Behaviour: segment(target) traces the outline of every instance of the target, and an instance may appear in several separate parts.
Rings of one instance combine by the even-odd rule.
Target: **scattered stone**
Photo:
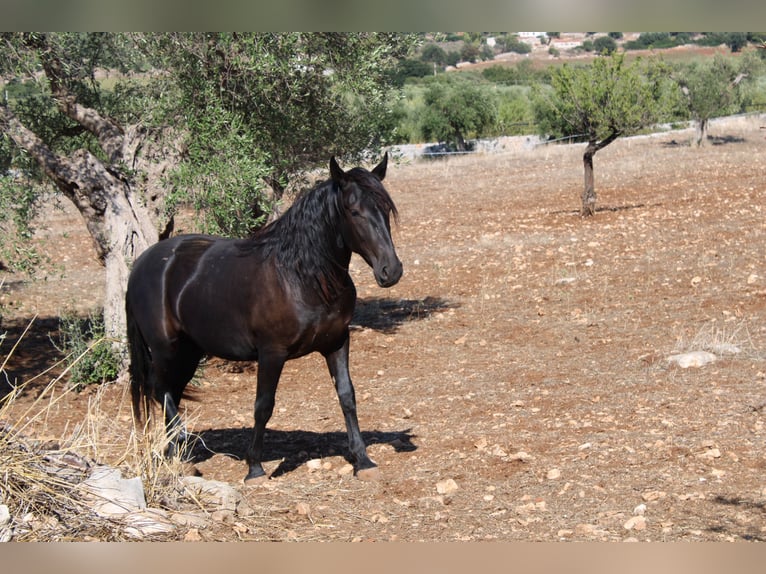
[[[547,479],[551,480],[555,480],[561,477],[561,473],[560,469],[556,468],[553,469],[549,470],[547,474]]]
[[[6,504],[0,504],[0,527],[7,525],[9,523],[11,518],[9,508]]]
[[[694,351],[687,353],[672,355],[667,359],[670,363],[674,363],[683,368],[695,367],[696,368],[701,367],[716,361],[717,357],[712,353],[705,351]]]
[[[651,502],[659,500],[665,498],[667,495],[667,493],[663,491],[654,490],[652,491],[647,491],[641,494],[643,500],[647,502]]]
[[[698,455],[699,458],[713,459],[721,457],[721,453],[718,448],[710,447],[704,452]]]
[[[636,516],[643,516],[645,513],[647,508],[645,504],[644,505],[643,503],[638,505],[634,508],[633,513]]]
[[[374,482],[380,480],[381,476],[380,469],[377,467],[370,467],[372,468],[361,469],[357,471],[356,476],[359,480],[363,481]]]
[[[439,494],[450,494],[456,492],[460,488],[454,480],[450,478],[437,482],[436,489]]]
[[[343,476],[347,475],[352,474],[354,470],[353,465],[349,464],[346,464],[337,471],[339,475]]]
[[[500,445],[496,444],[492,446],[490,453],[494,456],[501,457],[501,458],[506,457],[509,455],[507,453]]]
[[[646,529],[646,518],[642,515],[638,515],[632,517],[625,522],[623,526],[627,530],[634,530],[638,531]]]
[[[304,502],[300,502],[296,504],[295,509],[296,513],[302,516],[309,516],[311,512],[310,504]]]
[[[312,459],[306,462],[307,467],[310,471],[314,471],[319,470],[322,468],[322,463],[321,459]]]
[[[188,491],[190,496],[201,504],[206,507],[224,511],[235,512],[241,516],[250,516],[253,512],[247,502],[239,491],[229,484],[221,481],[207,480],[201,477],[191,476],[181,477],[181,482]]]
[[[199,542],[203,540],[198,529],[196,528],[191,528],[184,536],[184,542]]]
[[[508,457],[510,461],[517,461],[526,462],[531,461],[533,457],[524,451],[520,451],[513,454]]]

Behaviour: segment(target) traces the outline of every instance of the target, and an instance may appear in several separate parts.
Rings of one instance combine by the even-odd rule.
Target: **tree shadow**
[[[613,206],[600,206],[595,208],[595,213],[612,212],[618,212],[655,207],[662,207],[663,203],[644,204],[646,203],[639,203],[637,204],[633,204]],[[549,212],[549,215],[564,215],[568,214],[578,216],[581,214],[580,210],[560,210]]]
[[[266,429],[264,440],[263,462],[281,460],[273,473],[274,477],[291,472],[309,460],[339,455],[343,455],[347,461],[352,462],[348,448],[348,434],[344,431],[318,433],[299,430],[290,431]],[[193,464],[202,462],[217,454],[228,456],[240,460],[244,460],[247,448],[252,438],[253,429],[249,427],[242,428],[210,429],[191,434],[189,441],[191,448],[188,460]],[[362,436],[366,445],[381,444],[389,444],[397,452],[411,452],[418,448],[411,440],[416,436],[406,429],[401,431],[363,431]]]
[[[757,502],[739,497],[731,497],[719,495],[712,499],[714,503],[724,506],[733,507],[740,511],[748,511],[759,515],[760,519],[753,522],[758,526],[747,527],[721,523],[721,524],[710,526],[707,530],[720,534],[728,534],[744,539],[742,540],[765,542],[766,538],[760,527],[766,517],[766,502]],[[744,532],[738,532],[739,528],[745,528]]]
[[[395,332],[402,324],[427,318],[435,314],[459,307],[459,304],[440,298],[429,296],[421,300],[411,299],[372,298],[358,300],[350,327],[352,329],[366,328],[389,334]]]
[[[25,383],[49,369],[63,358],[63,354],[53,345],[59,336],[60,321],[59,317],[37,317],[30,326],[31,318],[15,319],[2,322],[3,337],[0,352],[0,365],[5,361],[5,366],[0,375],[0,400],[9,394],[16,385],[24,385],[21,391],[22,395],[41,385],[47,385],[51,378],[59,374],[63,366],[57,371],[53,370],[48,377],[41,378],[39,385],[29,385]]]
[[[728,135],[722,136],[712,136],[708,135],[707,140],[710,143],[715,146],[737,143],[744,143],[746,140],[742,137]]]
[[[708,135],[706,141],[710,144],[715,146],[739,143],[745,143],[746,139],[742,137],[729,135],[720,136]],[[691,147],[692,143],[691,140],[680,142],[674,139],[667,141],[661,142],[661,146],[670,148],[681,147]]]

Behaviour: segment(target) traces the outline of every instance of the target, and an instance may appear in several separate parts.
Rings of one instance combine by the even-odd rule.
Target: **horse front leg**
[[[275,402],[275,395],[280,376],[286,359],[280,356],[275,357],[261,351],[259,358],[256,397],[254,411],[254,428],[252,440],[246,454],[246,460],[248,464],[248,473],[244,480],[245,484],[263,479],[266,475],[262,465],[264,435],[266,426],[272,415]]]
[[[326,362],[335,386],[338,398],[344,415],[349,441],[349,448],[352,456],[357,477],[363,480],[374,480],[378,478],[379,474],[377,466],[368,456],[359,426],[357,415],[355,394],[349,371],[349,337],[347,332],[343,345],[336,351],[325,355]]]

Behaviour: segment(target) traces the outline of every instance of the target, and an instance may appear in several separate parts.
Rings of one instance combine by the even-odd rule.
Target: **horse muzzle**
[[[400,260],[398,258],[392,263],[383,265],[378,268],[374,268],[374,276],[379,286],[385,288],[391,287],[398,283],[403,273],[403,266]]]

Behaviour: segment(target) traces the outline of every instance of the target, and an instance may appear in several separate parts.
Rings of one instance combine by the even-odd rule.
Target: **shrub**
[[[66,355],[66,361],[70,376],[70,386],[80,391],[88,385],[102,383],[115,380],[120,370],[121,362],[119,354],[114,347],[113,342],[106,338],[102,312],[98,313],[89,313],[87,317],[82,317],[72,313],[65,313],[60,317],[59,336],[59,344],[55,346]]]

